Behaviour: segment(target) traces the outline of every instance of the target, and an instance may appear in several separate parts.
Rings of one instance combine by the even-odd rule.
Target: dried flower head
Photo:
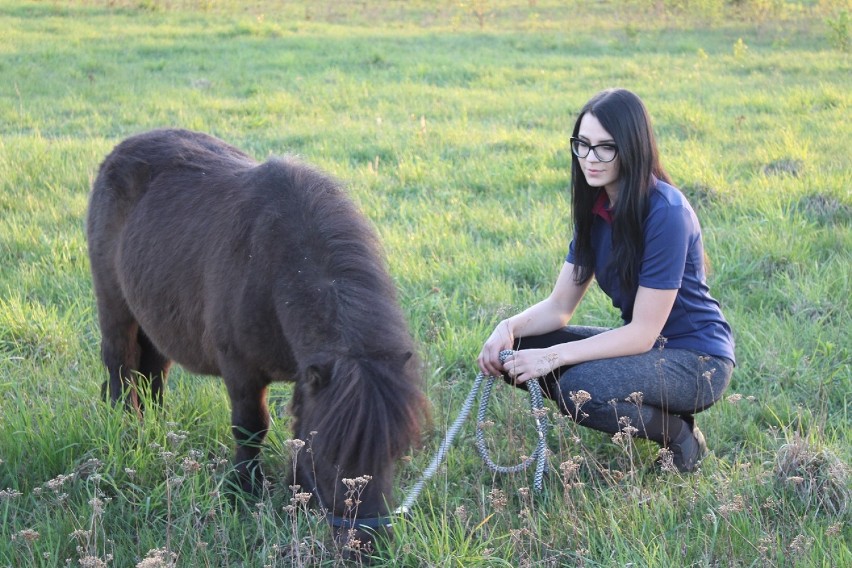
[[[559,466],[559,468],[566,480],[567,480],[575,476],[579,470],[580,464],[575,462],[573,459],[568,461],[562,462]]]
[[[802,534],[798,534],[791,542],[789,546],[789,551],[795,555],[803,555],[810,548],[813,543],[814,539],[811,537],[807,537]]]
[[[89,530],[78,529],[70,533],[71,538],[76,540],[81,543],[86,542],[91,538],[92,532]]]
[[[506,507],[507,503],[507,499],[505,494],[501,489],[493,488],[489,493],[489,497],[492,507],[497,511],[501,511]]]
[[[741,512],[746,508],[744,500],[741,495],[735,495],[731,501],[720,506],[719,509],[719,513],[723,518],[728,519],[731,514]]]
[[[643,393],[638,391],[633,391],[625,400],[626,402],[630,402],[638,406],[641,406],[643,402]]]
[[[22,495],[22,493],[16,490],[10,489],[12,488],[7,488],[7,489],[0,491],[0,501],[9,500],[13,499]]]
[[[669,448],[661,447],[658,452],[658,461],[660,464],[661,470],[666,473],[677,473],[678,471],[677,467],[673,463],[673,452]]]
[[[285,441],[285,445],[288,449],[293,460],[299,453],[306,445],[304,441],[300,439],[290,439]]]
[[[312,493],[308,492],[299,492],[295,493],[294,497],[290,499],[291,504],[295,505],[299,505],[303,506],[308,504],[313,495]]]
[[[459,505],[455,510],[455,516],[461,523],[465,523],[468,518],[468,511],[464,505]]]
[[[569,394],[569,398],[572,402],[578,409],[586,403],[592,399],[591,394],[584,390],[579,390],[577,391],[571,391]]]
[[[109,501],[110,499],[105,500],[97,497],[92,498],[88,501],[92,508],[92,513],[95,515],[101,515],[104,511],[104,507],[105,503]]]
[[[182,431],[174,432],[176,431],[170,431],[166,434],[166,438],[169,444],[173,446],[179,446],[183,441],[187,439],[188,432]]]
[[[74,472],[70,474],[66,475],[61,474],[50,480],[45,482],[44,486],[48,489],[56,493],[57,493],[61,490],[65,483],[74,479],[75,475]]]
[[[160,549],[153,549],[148,552],[145,559],[136,564],[136,568],[172,568],[176,566],[177,554],[165,548]]]
[[[12,540],[14,541],[20,539],[28,543],[31,543],[35,541],[40,537],[40,533],[32,529],[24,529],[12,535]]]
[[[188,457],[182,461],[181,466],[182,470],[187,474],[198,472],[202,467],[200,463]]]
[[[539,420],[546,418],[549,412],[546,408],[538,408],[533,410],[532,408],[531,413],[534,419]]]

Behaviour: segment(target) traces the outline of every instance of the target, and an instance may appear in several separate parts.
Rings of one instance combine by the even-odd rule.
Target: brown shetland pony
[[[243,490],[257,492],[263,476],[257,458],[269,425],[265,391],[272,381],[295,381],[292,409],[294,437],[310,442],[311,454],[302,453],[294,474],[303,491],[312,490],[320,506],[326,509],[339,537],[349,528],[365,539],[363,529],[383,526],[391,500],[395,461],[417,441],[427,408],[414,347],[374,231],[335,181],[293,158],[272,159],[260,164],[241,151],[209,135],[181,130],[155,130],[123,140],[106,158],[93,185],[88,214],[88,244],[102,336],[102,356],[110,377],[103,389],[113,403],[123,402],[140,416],[144,405],[140,393],[146,391],[160,404],[170,363],[174,361],[195,373],[223,376],[232,405],[232,428],[237,444],[235,465]],[[346,507],[344,478],[372,476],[360,496],[360,505]]]

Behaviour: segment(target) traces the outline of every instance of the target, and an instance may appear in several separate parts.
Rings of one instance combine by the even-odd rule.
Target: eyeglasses
[[[571,142],[572,152],[579,158],[585,158],[589,155],[590,151],[594,152],[595,157],[601,162],[605,163],[613,161],[616,157],[618,152],[618,147],[613,144],[606,144],[590,145],[585,141],[572,137]]]

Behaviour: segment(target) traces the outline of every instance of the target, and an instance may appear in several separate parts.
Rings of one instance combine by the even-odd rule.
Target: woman
[[[571,139],[574,236],[562,269],[550,297],[499,323],[481,350],[477,363],[485,375],[504,375],[518,386],[538,378],[546,395],[558,402],[561,411],[583,425],[612,434],[623,430],[654,441],[670,450],[671,463],[681,472],[693,472],[706,452],[705,440],[692,416],[718,401],[729,382],[735,364],[733,335],[706,283],[701,230],[694,211],[661,166],[650,119],[642,101],[633,92],[615,88],[598,93],[583,107],[574,125]],[[611,329],[567,325],[594,277],[621,313],[625,325]],[[501,363],[498,353],[509,348],[515,352]],[[592,395],[587,402],[574,395],[582,390]]]

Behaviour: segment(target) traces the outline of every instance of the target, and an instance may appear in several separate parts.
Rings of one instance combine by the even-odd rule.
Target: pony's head
[[[327,511],[337,542],[354,548],[371,542],[373,533],[388,532],[396,461],[418,441],[424,420],[428,420],[428,406],[422,388],[418,361],[411,351],[371,353],[360,356],[346,355],[323,359],[315,358],[302,369],[293,397],[294,435],[306,443],[307,452],[303,452],[294,466],[295,481],[301,488],[312,492],[318,506]]]

